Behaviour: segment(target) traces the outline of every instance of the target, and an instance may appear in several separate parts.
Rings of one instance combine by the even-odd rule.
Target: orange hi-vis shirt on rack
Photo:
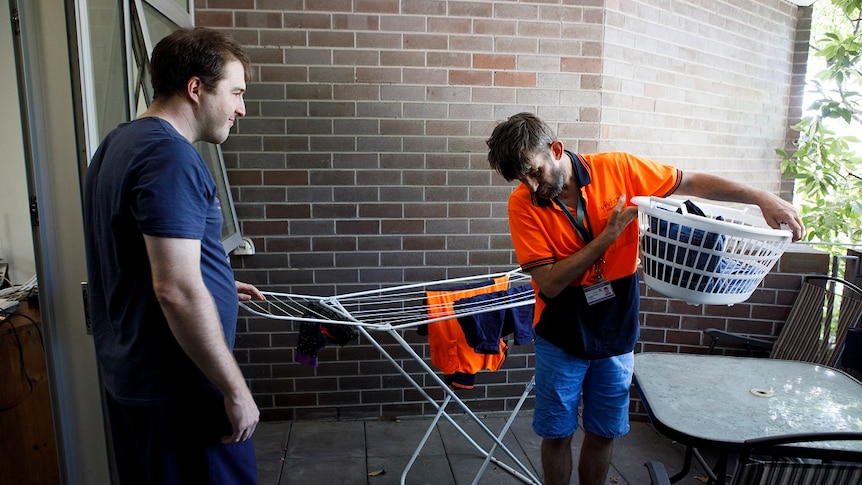
[[[594,237],[602,232],[620,197],[626,194],[626,205],[631,206],[630,200],[636,195],[668,197],[679,185],[683,175],[677,168],[625,153],[619,152],[580,155],[581,160],[567,151],[572,161],[581,194],[586,204],[586,219]],[[527,185],[519,184],[510,196],[508,206],[510,230],[518,262],[525,271],[561,260],[579,251],[586,243],[576,232],[568,218],[558,206],[549,200],[535,200]],[[631,223],[605,253],[602,273],[604,280],[613,280],[632,275],[637,268],[639,230],[636,221]],[[573,286],[585,286],[597,283],[594,270],[590,269],[580,278],[572,283]],[[534,321],[537,322],[545,303],[537,298]]]
[[[445,375],[453,374],[457,372],[465,374],[475,374],[484,369],[495,371],[499,369],[506,357],[505,349],[495,355],[477,353],[467,342],[453,309],[453,303],[458,300],[484,293],[506,290],[509,280],[508,276],[502,276],[481,287],[432,291],[426,291],[429,318],[428,337],[431,363]],[[508,348],[501,339],[501,349]],[[448,316],[453,318],[442,319]]]

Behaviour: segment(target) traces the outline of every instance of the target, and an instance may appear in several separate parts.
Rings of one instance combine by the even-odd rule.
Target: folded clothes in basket
[[[711,293],[720,282],[713,276],[737,274],[745,269],[739,263],[720,254],[725,249],[726,237],[721,234],[666,221],[657,217],[650,217],[650,232],[662,237],[646,242],[653,246],[648,248],[648,253],[654,257],[672,264],[664,264],[660,261],[647,262],[656,266],[648,269],[649,274],[664,281],[687,289]],[[709,218],[699,207],[689,200],[684,203],[689,214]],[[679,242],[679,245],[664,241],[665,239]],[[680,265],[696,271],[689,271],[679,267]],[[720,215],[714,220],[724,220]]]

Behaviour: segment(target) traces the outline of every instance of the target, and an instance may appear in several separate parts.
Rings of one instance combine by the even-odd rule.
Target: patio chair
[[[739,347],[747,349],[751,356],[758,350],[769,353],[769,358],[804,361],[834,367],[838,367],[848,329],[856,327],[862,317],[862,289],[843,279],[825,275],[811,275],[805,277],[800,291],[776,340],[773,341],[725,331],[713,328],[709,328],[703,331],[710,338],[709,353],[713,353],[715,347]]]
[[[857,327],[848,330],[845,340],[844,350],[841,357],[841,368],[858,379],[862,379],[862,328]]]
[[[767,437],[748,440],[743,443],[730,485],[774,485],[797,484],[838,485],[849,485],[862,483],[862,432],[834,432],[832,433],[797,434]],[[652,485],[671,485],[663,463],[655,461],[645,463],[649,473]],[[819,447],[813,443],[826,441],[834,442],[847,440],[858,441],[860,446],[854,450]]]

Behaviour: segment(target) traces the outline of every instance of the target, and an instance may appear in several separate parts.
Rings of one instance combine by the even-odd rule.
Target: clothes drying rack
[[[458,317],[534,304],[535,298],[528,275],[517,269],[504,272],[447,279],[428,283],[409,284],[325,297],[263,291],[266,300],[245,301],[240,304],[252,314],[272,319],[352,326],[382,354],[437,411],[401,475],[402,485],[441,417],[445,418],[485,458],[472,483],[478,482],[491,462],[526,483],[535,484],[541,483],[528,467],[523,464],[502,441],[534,386],[534,377],[527,385],[498,435],[489,429],[402,336],[401,331]],[[372,332],[384,332],[397,342],[400,346],[444,392],[444,398],[439,402],[425,391],[416,379],[407,372],[374,337]],[[502,285],[517,291],[474,302],[469,299],[455,301],[445,308],[435,308],[426,301],[426,291],[457,291],[461,288],[498,287]],[[446,409],[453,401],[494,443],[487,449],[478,444],[472,436],[450,416]],[[499,460],[493,454],[499,449],[513,461],[514,467]]]

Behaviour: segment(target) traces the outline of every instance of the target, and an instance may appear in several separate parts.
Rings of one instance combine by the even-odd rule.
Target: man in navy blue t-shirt
[[[236,42],[224,34],[207,29],[178,30],[161,41],[153,50],[151,67],[154,101],[138,119],[120,125],[107,135],[94,156],[87,173],[85,192],[85,225],[88,278],[95,345],[104,384],[116,468],[121,484],[256,483],[256,464],[251,437],[259,420],[258,408],[232,354],[239,300],[264,299],[255,286],[235,281],[228,257],[220,242],[222,218],[215,182],[192,142],[224,143],[236,118],[245,114],[243,95],[250,76],[249,57]]]

